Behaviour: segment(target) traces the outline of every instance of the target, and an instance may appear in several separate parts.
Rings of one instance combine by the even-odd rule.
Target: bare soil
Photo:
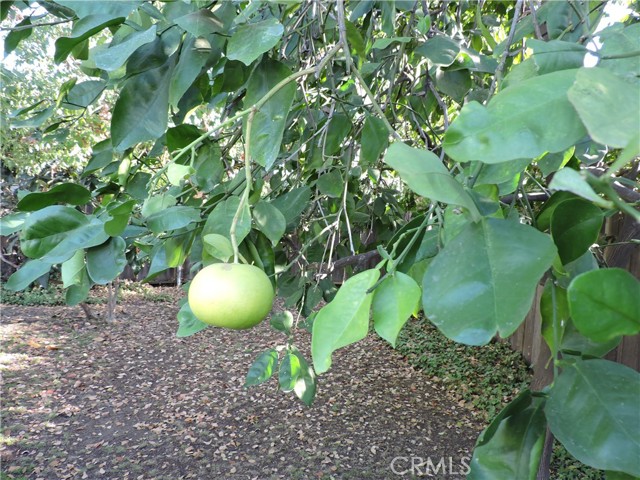
[[[104,305],[91,306],[100,318],[88,322],[80,308],[2,306],[0,368],[3,373],[1,479],[118,479],[201,479],[401,479],[430,473],[429,478],[463,478],[464,465],[482,425],[468,409],[458,406],[438,384],[406,364],[402,357],[374,336],[334,354],[332,370],[320,377],[317,399],[311,408],[303,405],[293,395],[277,391],[277,379],[250,389],[243,387],[246,371],[257,354],[284,341],[283,335],[269,328],[268,320],[252,330],[240,332],[211,328],[183,340],[175,337],[177,304],[145,301],[134,296],[118,307],[118,322],[104,322]],[[309,336],[302,332],[296,344],[308,346]],[[439,469],[428,472],[429,462]]]

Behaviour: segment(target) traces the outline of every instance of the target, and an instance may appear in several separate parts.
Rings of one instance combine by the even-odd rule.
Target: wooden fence
[[[551,353],[541,334],[541,319],[539,309],[539,302],[543,288],[539,286],[531,309],[524,322],[508,340],[513,349],[522,353],[524,358],[532,367],[534,371],[534,379],[532,387],[538,389],[550,383],[552,379],[553,367],[549,361]],[[609,267],[617,267],[625,269],[640,279],[640,245],[634,244],[625,244],[610,247],[606,249],[604,259]],[[605,225],[603,233],[611,243],[627,242],[632,239],[640,238],[640,226],[628,216],[617,215],[608,219]],[[623,337],[622,342],[613,350],[607,354],[604,358],[620,363],[640,372],[640,335]]]

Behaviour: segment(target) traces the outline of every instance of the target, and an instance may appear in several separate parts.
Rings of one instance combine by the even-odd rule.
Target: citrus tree
[[[622,15],[605,2],[579,1],[556,2],[298,1],[39,1],[38,19],[25,18],[11,35],[42,22],[72,21],[71,32],[55,40],[55,62],[72,62],[89,80],[64,83],[58,98],[87,110],[104,89],[118,95],[111,113],[110,134],[95,145],[81,177],[91,180],[91,190],[70,182],[24,195],[13,214],[2,219],[3,232],[19,232],[23,254],[32,259],[10,278],[5,287],[20,290],[58,264],[70,305],[83,301],[92,285],[115,280],[133,254],[150,261],[149,279],[190,259],[194,269],[222,262],[253,264],[266,273],[287,308],[271,317],[271,325],[287,338],[259,354],[249,369],[246,385],[260,384],[277,375],[280,388],[312,404],[318,376],[330,369],[333,351],[365,338],[371,327],[392,346],[407,318],[421,310],[446,336],[460,343],[480,346],[512,334],[522,322],[542,282],[542,331],[552,353],[554,381],[541,391],[525,390],[491,422],[478,439],[468,478],[536,478],[547,427],[575,458],[616,478],[640,477],[640,375],[632,369],[600,358],[627,336],[640,332],[640,283],[629,272],[604,265],[602,227],[606,218],[622,214],[640,222],[636,177],[640,150],[640,29],[634,9]],[[195,317],[185,297],[180,306],[178,336],[189,336],[209,326]],[[306,358],[295,345],[300,327],[312,331],[311,358]],[[27,2],[2,2],[10,23]],[[20,113],[26,120],[38,116],[33,107]],[[55,115],[41,125],[55,130]],[[94,213],[85,214],[78,207],[91,204]]]

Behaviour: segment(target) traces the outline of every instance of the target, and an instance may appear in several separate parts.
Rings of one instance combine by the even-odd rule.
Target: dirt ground
[[[130,298],[118,308],[119,321],[110,324],[99,318],[88,322],[80,308],[2,306],[0,365],[3,377],[1,446],[2,479],[118,479],[200,479],[328,479],[461,478],[472,447],[482,426],[467,409],[461,408],[424,375],[408,366],[396,352],[372,336],[335,354],[332,369],[320,377],[318,394],[312,407],[306,407],[292,395],[277,391],[277,380],[248,389],[243,386],[246,371],[257,354],[285,340],[265,322],[252,330],[237,332],[211,328],[185,339],[175,337],[177,304],[152,302]],[[304,332],[296,343],[307,346],[310,338]],[[94,305],[93,310],[104,315],[104,306]]]

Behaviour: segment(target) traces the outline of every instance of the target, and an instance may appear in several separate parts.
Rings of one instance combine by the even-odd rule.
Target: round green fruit
[[[193,314],[201,321],[210,325],[234,329],[248,329],[261,322],[269,313],[272,307],[274,298],[274,290],[268,277],[261,269],[253,265],[220,263],[210,265],[198,272],[190,284],[188,295],[188,301]]]

